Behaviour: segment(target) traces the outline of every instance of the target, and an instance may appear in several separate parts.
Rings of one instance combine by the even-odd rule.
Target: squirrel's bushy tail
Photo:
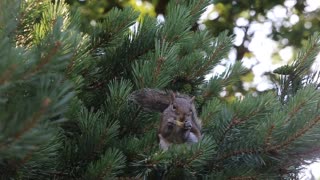
[[[170,91],[163,91],[155,89],[144,88],[133,92],[129,97],[130,98],[128,99],[138,104],[145,109],[149,111],[160,112],[162,112],[169,106],[170,102]]]
[[[137,90],[132,93],[129,97],[129,100],[139,105],[143,108],[148,111],[159,112],[163,113],[162,112],[170,105],[171,101],[171,95],[173,92],[169,90],[168,91],[164,91],[156,89],[145,88],[143,89]],[[198,119],[196,109],[194,105],[192,103],[193,119],[195,122],[199,129],[201,129],[201,122],[199,118]],[[183,94],[175,93],[175,97],[178,98],[183,98],[191,101],[191,98],[188,96]]]

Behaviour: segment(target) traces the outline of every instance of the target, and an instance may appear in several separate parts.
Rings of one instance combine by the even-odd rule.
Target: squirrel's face
[[[193,112],[192,109],[192,102],[189,101],[185,99],[181,98],[175,98],[175,99],[171,104],[169,108],[171,109],[171,110],[175,115],[177,119],[182,122],[184,121],[191,120],[188,118],[191,118]]]

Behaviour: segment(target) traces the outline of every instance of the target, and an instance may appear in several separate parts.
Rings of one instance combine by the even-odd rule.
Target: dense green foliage
[[[232,47],[233,37],[224,32],[214,37],[206,30],[196,30],[192,28],[209,2],[195,0],[170,2],[167,7],[165,21],[161,22],[152,17],[141,18],[137,21],[139,13],[130,8],[112,8],[104,15],[92,20],[81,7],[65,5],[63,1],[45,1],[40,3],[36,0],[1,0],[0,6],[0,179],[112,179],[123,177],[131,177],[151,179],[258,179],[295,178],[301,166],[319,155],[320,142],[316,140],[320,132],[320,92],[315,81],[318,74],[310,74],[309,70],[320,48],[320,34],[314,34],[293,63],[276,70],[273,76],[277,81],[277,91],[255,95],[250,95],[227,103],[218,96],[228,86],[241,82],[241,77],[249,71],[238,62],[228,68],[223,74],[206,81],[204,77],[226,56]],[[198,143],[191,146],[177,145],[167,151],[161,151],[158,145],[156,132],[159,124],[159,114],[145,111],[128,100],[131,93],[141,88],[170,89],[190,95],[196,95],[197,108],[203,123],[203,139]]]

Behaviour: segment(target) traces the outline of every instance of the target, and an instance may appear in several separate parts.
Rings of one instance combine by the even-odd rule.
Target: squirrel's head
[[[179,119],[179,121],[185,121],[185,119],[192,116],[193,111],[193,107],[194,97],[190,98],[186,98],[176,97],[176,95],[175,93],[171,93],[171,99],[169,107],[172,112],[174,112]]]

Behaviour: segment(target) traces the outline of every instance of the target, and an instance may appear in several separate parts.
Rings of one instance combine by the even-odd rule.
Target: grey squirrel
[[[150,111],[161,112],[161,116],[160,125],[158,131],[159,144],[161,149],[167,150],[171,144],[194,143],[198,142],[201,137],[201,124],[199,119],[198,119],[196,110],[194,104],[194,97],[190,98],[189,96],[178,94],[171,92],[166,92],[158,90],[152,89],[144,89],[133,92],[129,98],[144,108]]]

